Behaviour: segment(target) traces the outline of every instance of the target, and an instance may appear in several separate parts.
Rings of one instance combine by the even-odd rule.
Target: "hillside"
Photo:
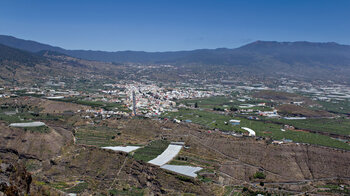
[[[88,145],[80,143],[81,139],[92,137],[87,133],[83,135],[79,133],[83,130],[79,129],[74,133],[78,142],[72,143],[73,136],[69,130],[75,130],[71,126],[58,121],[49,123],[54,123],[52,133],[32,133],[17,129],[12,135],[9,127],[2,125],[1,131],[5,133],[4,142],[0,142],[0,157],[4,160],[9,160],[13,162],[21,158],[23,163],[33,175],[33,182],[36,184],[61,190],[61,191],[88,194],[98,193],[105,194],[113,190],[122,193],[142,192],[146,195],[153,193],[157,195],[167,195],[191,193],[197,195],[224,195],[224,185],[238,184],[237,191],[241,191],[243,186],[259,190],[257,186],[263,179],[252,178],[258,171],[263,172],[265,176],[263,180],[265,184],[261,189],[276,193],[284,193],[274,191],[288,191],[296,194],[308,190],[312,191],[323,183],[331,183],[337,179],[344,184],[348,184],[349,168],[347,164],[349,160],[349,152],[345,151],[314,146],[292,144],[276,146],[265,141],[260,141],[250,138],[234,138],[215,132],[211,133],[195,125],[184,125],[167,122],[139,119],[118,119],[120,120],[105,121],[105,126],[122,133],[114,139],[123,143],[133,140],[145,144],[155,139],[165,137],[170,141],[184,140],[190,148],[183,149],[179,157],[187,157],[185,161],[177,159],[172,162],[200,166],[206,169],[198,174],[204,177],[196,179],[187,178],[162,170],[157,167],[138,160],[134,156],[121,152],[116,152],[101,149],[93,144]],[[37,145],[45,145],[44,155],[36,152]],[[41,141],[42,138],[51,139],[53,143]],[[29,146],[27,151],[21,150],[25,145]],[[102,129],[98,125],[99,131],[106,132],[106,128]],[[27,144],[39,142],[36,146]],[[63,136],[64,140],[55,140]]]
[[[64,76],[71,80],[71,79],[76,78],[76,79],[89,77],[92,75],[97,76],[110,77],[118,75],[118,69],[115,65],[108,63],[90,61],[74,58],[58,52],[48,51],[41,51],[34,53],[2,45],[0,43],[0,84],[30,84],[34,82],[39,82],[42,84],[50,79],[50,78],[58,76]]]
[[[209,72],[215,72],[215,68],[219,66],[223,70],[228,68],[227,72],[232,73],[232,68],[234,73],[240,73],[247,72],[248,76],[255,75],[264,75],[276,77],[291,77],[300,79],[311,80],[319,79],[324,80],[333,80],[349,82],[350,66],[350,46],[333,43],[292,42],[257,41],[235,49],[220,48],[216,49],[203,49],[188,51],[160,52],[128,51],[108,52],[104,51],[82,50],[69,50],[40,43],[33,41],[24,40],[9,36],[0,35],[0,43],[11,47],[39,54],[51,51],[51,55],[62,54],[81,59],[122,64],[126,63],[151,64],[169,64],[192,69],[191,72],[198,73],[197,65]]]
[[[1,35],[0,38],[0,42],[1,44],[27,51],[34,52],[38,52],[44,50],[58,51],[59,52],[65,50],[63,49],[58,47],[54,47],[46,44],[39,43],[34,41],[19,39],[12,36]]]
[[[38,52],[44,50],[53,51],[79,58],[91,60],[117,62],[150,63],[196,63],[215,64],[238,65],[249,65],[264,60],[273,60],[280,63],[295,64],[326,65],[350,66],[350,46],[346,45],[341,45],[333,42],[327,43],[299,42],[286,42],[264,41],[257,41],[235,49],[220,48],[216,49],[201,49],[189,51],[159,52],[127,51],[108,52],[104,51],[84,50],[67,50],[62,48],[40,43],[33,41],[19,39],[11,36],[0,35],[0,43],[12,47],[32,52]]]
[[[311,62],[315,60],[321,62],[327,63],[344,64],[348,64],[350,59],[350,46],[345,45],[341,45],[333,42],[324,43],[302,42],[285,42],[263,41],[257,41],[250,44],[238,48],[238,50],[255,53],[262,55],[269,55],[280,60],[284,62],[290,63],[301,62]],[[343,59],[343,62],[339,61]]]
[[[36,64],[45,62],[45,58],[42,57],[29,52],[24,51],[13,48],[0,44],[0,65],[3,65],[4,62],[16,62],[30,66],[32,66]]]

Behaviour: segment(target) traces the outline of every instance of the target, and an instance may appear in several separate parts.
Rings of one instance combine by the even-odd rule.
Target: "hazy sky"
[[[20,38],[33,40],[69,49],[87,49],[112,51],[127,50],[162,51],[186,50],[204,48],[217,48],[221,47],[234,48],[256,40],[297,41],[302,41],[328,42],[332,41],[344,44],[350,44],[350,0],[244,0],[240,1],[228,0],[156,0],[126,0],[122,1],[112,0],[35,0],[0,0],[0,34],[10,35]]]

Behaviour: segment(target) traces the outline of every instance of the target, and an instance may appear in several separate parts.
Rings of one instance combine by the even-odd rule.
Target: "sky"
[[[231,0],[124,0],[5,0],[0,0],[0,35],[11,35],[19,38],[36,41],[68,49],[78,49],[112,51],[132,50],[145,51],[168,51],[187,50],[207,48],[235,48],[257,40],[276,41],[295,41],[334,42],[350,45],[350,0],[243,0],[237,1]]]

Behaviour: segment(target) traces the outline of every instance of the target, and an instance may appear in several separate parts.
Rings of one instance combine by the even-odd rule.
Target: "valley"
[[[350,188],[350,150],[349,140],[350,132],[350,88],[345,77],[346,71],[332,80],[315,75],[316,79],[270,72],[270,74],[250,72],[250,68],[222,65],[209,66],[196,60],[197,63],[151,62],[109,62],[73,57],[56,50],[25,51],[0,44],[0,163],[1,167],[0,174],[0,191],[5,193],[39,195],[253,195],[295,195],[299,194],[322,195],[348,195]],[[244,47],[245,51],[258,48],[276,44],[256,42]],[[318,48],[324,44],[311,44]],[[221,54],[228,51],[217,49]],[[302,48],[301,43],[293,43]]]

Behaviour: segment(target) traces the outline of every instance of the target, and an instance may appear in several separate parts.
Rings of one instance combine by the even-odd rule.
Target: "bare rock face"
[[[32,180],[31,174],[27,172],[24,166],[19,164],[6,163],[4,162],[0,164],[0,193],[11,196],[14,195],[25,195],[30,193],[30,187]]]
[[[35,183],[35,177],[32,178],[32,174],[27,171],[23,163],[18,159],[17,161],[13,160],[9,160],[5,159],[6,161],[0,158],[0,196],[16,196],[39,195],[45,195],[62,196],[67,194],[61,192],[50,187],[44,186],[39,185]]]

